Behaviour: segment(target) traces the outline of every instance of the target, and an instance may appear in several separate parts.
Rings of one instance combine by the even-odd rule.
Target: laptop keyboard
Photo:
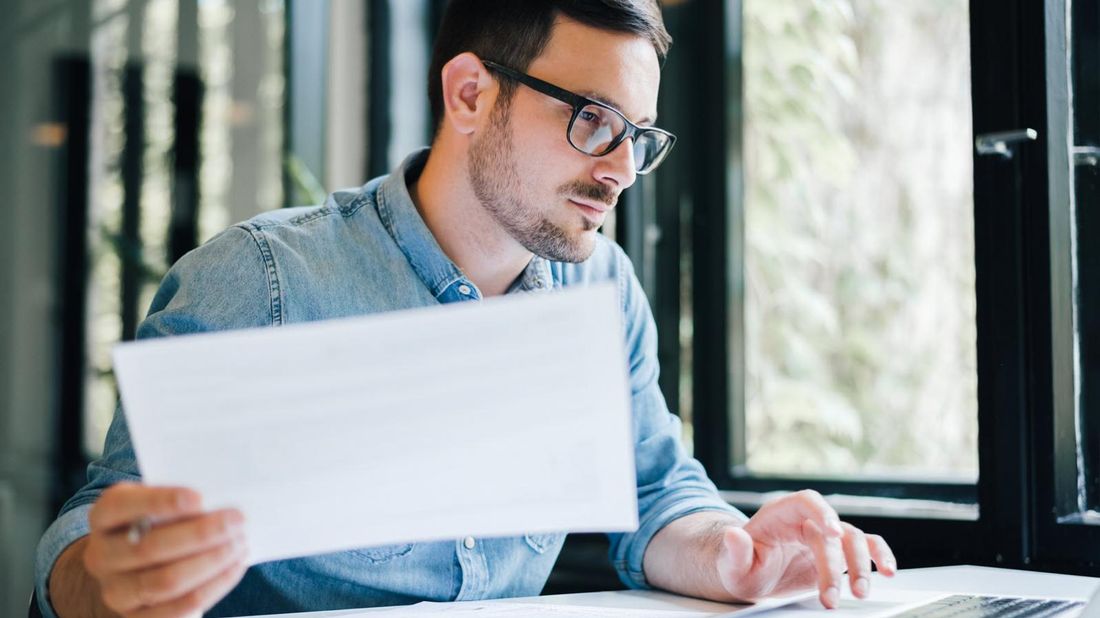
[[[1071,609],[1083,606],[1084,602],[1078,601],[971,595],[954,595],[895,615],[900,618],[979,618],[983,617],[1028,618],[1053,617]]]

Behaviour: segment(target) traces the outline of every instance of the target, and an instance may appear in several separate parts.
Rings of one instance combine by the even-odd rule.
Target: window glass
[[[762,475],[905,478],[973,482],[977,477],[977,396],[973,195],[968,3],[964,0],[834,0],[826,3],[797,0],[745,0],[743,17],[745,205],[745,463],[748,473]]]
[[[187,191],[174,176],[176,138],[176,79],[197,80],[202,98],[199,122],[198,215],[196,241],[200,243],[233,222],[282,205],[284,3],[278,0],[241,3],[218,0],[197,2],[197,13],[181,12],[180,0],[152,0],[128,3],[121,0],[96,0],[92,6],[93,24],[91,38],[92,90],[88,241],[90,264],[87,301],[87,361],[84,406],[84,448],[91,456],[99,453],[118,398],[111,370],[110,350],[116,342],[134,336],[125,325],[128,310],[142,318],[169,264],[169,229],[173,214],[173,196]],[[137,186],[136,230],[126,230],[127,186]],[[182,26],[197,30],[197,50],[186,50],[181,41],[181,14],[195,20]],[[137,272],[136,282],[128,283],[125,271]],[[181,49],[193,53],[193,58],[180,58]]]

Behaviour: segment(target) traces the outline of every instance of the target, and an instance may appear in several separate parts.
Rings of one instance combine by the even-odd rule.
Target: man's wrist
[[[58,557],[50,573],[47,586],[49,599],[47,599],[58,618],[74,618],[78,616],[89,616],[93,618],[117,618],[118,615],[106,608],[102,602],[98,583],[87,571],[83,562],[83,553],[89,539],[85,536],[70,544]]]
[[[647,549],[644,561],[644,568],[647,580],[655,587],[676,593],[719,601],[730,601],[735,600],[723,584],[717,564],[722,547],[724,534],[727,529],[744,527],[744,519],[723,511],[699,511],[671,521],[655,535]]]

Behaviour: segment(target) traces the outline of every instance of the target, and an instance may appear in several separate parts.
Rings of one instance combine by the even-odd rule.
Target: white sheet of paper
[[[602,604],[590,605],[572,595],[556,602],[554,597],[545,597],[536,602],[523,599],[503,599],[461,602],[421,602],[414,605],[356,610],[348,612],[320,612],[305,614],[300,616],[366,617],[389,613],[397,615],[420,616],[469,616],[485,618],[568,618],[607,617],[640,618],[711,618],[740,617],[763,613],[807,599],[817,599],[817,592],[805,592],[788,596],[763,599],[756,603],[739,605],[721,604],[683,598],[679,607],[658,601],[638,602],[623,595]],[[613,605],[617,600],[622,606]],[[695,603],[700,607],[690,607]]]
[[[659,618],[724,618],[728,616],[742,617],[766,612],[795,603],[812,595],[816,599],[816,593],[800,594],[791,596],[763,599],[754,604],[728,605],[716,612],[710,609],[621,607],[580,605],[571,603],[537,603],[513,601],[479,601],[452,603],[423,602],[403,609],[407,615],[481,616],[485,618],[540,617],[552,618],[557,617],[612,617]],[[351,616],[371,614],[365,612]]]
[[[114,349],[114,365],[129,428],[144,483],[193,487],[203,494],[205,508],[237,507],[245,514],[250,563],[363,547],[408,542],[563,531],[629,531],[638,527],[632,426],[620,302],[615,286],[603,284],[548,294],[521,294],[490,300],[306,324],[138,341]]]

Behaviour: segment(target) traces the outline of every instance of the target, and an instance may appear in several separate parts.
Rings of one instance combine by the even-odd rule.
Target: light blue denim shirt
[[[234,226],[182,258],[165,277],[137,336],[143,338],[294,323],[480,299],[480,291],[442,251],[412,203],[406,183],[421,172],[427,150],[412,154],[395,173],[371,181],[359,190],[334,193],[323,206],[275,211]],[[444,601],[537,595],[544,585],[565,538],[565,533],[477,539],[471,548],[462,540],[365,548],[260,564],[249,569],[240,584],[209,613],[221,616],[405,604],[423,600]],[[702,509],[736,512],[721,499],[699,463],[686,454],[680,442],[681,422],[669,412],[657,384],[656,330],[647,301],[624,251],[601,235],[591,258],[580,264],[558,263],[534,257],[509,292],[547,292],[568,286],[613,280],[620,288],[630,371],[640,527],[636,532],[611,534],[611,560],[623,582],[634,588],[647,588],[642,566],[644,552],[652,537],[671,520]],[[37,552],[36,577],[38,599],[45,615],[54,616],[47,593],[48,575],[61,551],[88,532],[87,511],[103,490],[116,482],[140,480],[123,412],[118,410],[108,433],[102,458],[89,465],[87,485],[71,498],[41,540]],[[530,368],[533,388],[551,386],[538,384],[538,367]],[[323,371],[324,367],[301,367],[302,371]]]

